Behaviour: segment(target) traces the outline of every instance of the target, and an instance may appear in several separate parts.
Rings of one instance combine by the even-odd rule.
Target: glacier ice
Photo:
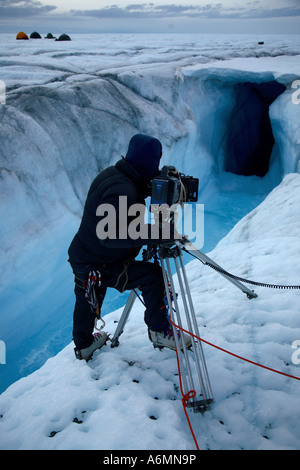
[[[7,365],[0,370],[2,389],[17,378],[30,372],[70,341],[73,303],[72,276],[66,259],[68,245],[78,225],[86,193],[90,183],[98,171],[117,160],[126,150],[129,139],[136,131],[151,134],[162,140],[164,150],[163,164],[175,164],[180,170],[199,178],[201,191],[198,200],[205,205],[205,251],[210,251],[242,217],[259,204],[273,188],[279,184],[285,174],[299,171],[299,107],[292,102],[292,83],[300,76],[299,43],[294,38],[270,39],[270,43],[259,49],[252,37],[245,37],[243,41],[235,37],[222,38],[164,36],[163,41],[157,36],[100,36],[79,36],[70,43],[30,42],[20,45],[5,35],[1,49],[1,78],[6,86],[6,104],[0,104],[0,180],[1,202],[0,255],[2,270],[0,297],[1,308],[0,339],[5,341],[7,348]],[[261,85],[272,80],[287,88],[271,105],[269,114],[275,141],[268,173],[264,177],[236,175],[223,171],[226,152],[226,136],[231,113],[236,103],[235,86],[249,82]],[[106,313],[126,301],[112,292]]]

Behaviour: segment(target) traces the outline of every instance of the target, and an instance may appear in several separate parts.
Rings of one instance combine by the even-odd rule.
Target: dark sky
[[[30,0],[0,0],[0,23],[2,32],[15,32],[23,29],[29,31],[34,30],[59,32],[63,30],[65,32],[126,32],[194,33],[215,33],[300,34],[300,0],[223,0],[223,2],[214,2],[186,0],[156,0],[150,3],[131,3],[121,0],[114,4],[100,0],[44,0],[40,1]]]

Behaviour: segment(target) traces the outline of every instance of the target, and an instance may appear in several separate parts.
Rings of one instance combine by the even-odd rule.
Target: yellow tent
[[[25,40],[30,38],[23,32],[19,32],[16,37],[17,40]]]

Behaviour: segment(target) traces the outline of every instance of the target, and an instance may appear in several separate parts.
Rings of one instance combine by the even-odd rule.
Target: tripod
[[[160,244],[158,248],[158,253],[162,270],[169,313],[173,329],[179,366],[180,377],[184,395],[188,397],[187,402],[187,407],[192,408],[194,412],[203,412],[208,409],[213,401],[213,397],[201,340],[197,340],[200,336],[196,319],[193,303],[183,259],[182,250],[186,245],[193,249],[193,255],[204,263],[219,268],[221,268],[203,253],[195,248],[188,240],[184,239],[182,242],[175,242],[175,244]],[[187,349],[185,341],[181,341],[181,345],[174,322],[181,330],[182,326],[179,303],[175,289],[171,268],[171,258],[174,262],[184,311],[188,330],[191,334],[191,350]],[[135,300],[138,295],[134,288],[130,294],[111,342],[111,347],[115,347],[119,345],[119,337],[123,333],[124,327],[134,304]],[[238,281],[230,278],[222,270],[221,274],[248,296],[248,298],[253,298],[257,296],[254,292],[250,290]],[[196,374],[193,374],[193,368],[190,359],[194,355],[194,365]],[[192,390],[196,392],[195,397],[188,393]],[[197,385],[195,382],[194,375],[197,375]],[[174,311],[176,314],[176,320],[174,317]]]

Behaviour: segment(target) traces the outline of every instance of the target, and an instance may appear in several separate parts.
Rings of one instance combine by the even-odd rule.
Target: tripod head
[[[178,257],[181,251],[186,243],[190,243],[187,237],[183,236],[181,240],[173,240],[163,241],[158,243],[154,245],[148,246],[148,248],[143,250],[142,256],[144,262],[150,261],[152,258],[157,261],[158,255],[162,259],[170,258],[174,258]]]

